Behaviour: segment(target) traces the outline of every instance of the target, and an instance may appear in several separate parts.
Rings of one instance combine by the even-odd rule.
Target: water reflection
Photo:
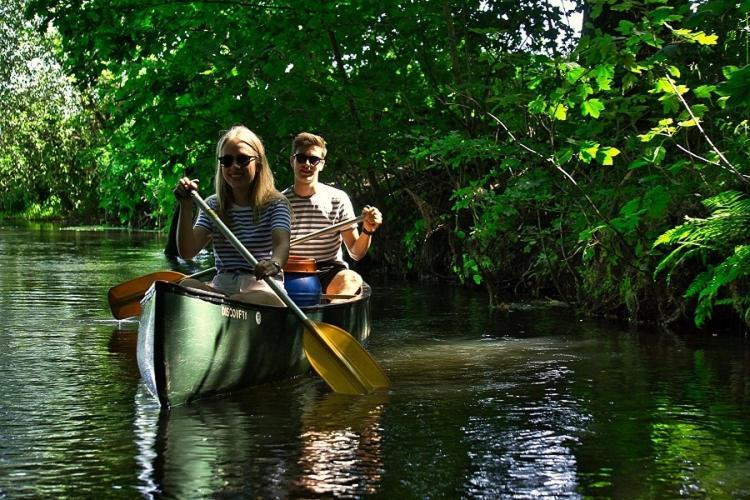
[[[355,397],[331,394],[316,379],[302,379],[254,388],[225,398],[205,400],[191,405],[162,410],[142,385],[135,399],[136,409],[135,430],[138,453],[140,492],[147,497],[201,498],[218,496],[273,497],[335,495],[359,495],[376,491],[382,467],[379,420],[387,395]]]
[[[388,394],[382,392],[365,396],[355,397],[333,393],[312,396],[303,407],[301,442],[301,452],[298,462],[301,471],[294,485],[299,493],[321,495],[352,496],[377,493],[384,468],[381,429],[381,417],[388,399]]]

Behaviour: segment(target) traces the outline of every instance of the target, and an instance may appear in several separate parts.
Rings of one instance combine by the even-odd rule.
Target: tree
[[[292,180],[287,164],[291,138],[302,129],[323,134],[330,144],[325,176],[353,194],[355,201],[380,205],[388,220],[374,252],[394,272],[454,279],[486,287],[493,304],[512,294],[550,295],[578,302],[591,312],[673,320],[684,306],[679,275],[670,285],[653,279],[653,271],[664,254],[653,242],[691,212],[703,209],[701,201],[729,189],[746,191],[747,139],[743,115],[746,99],[747,34],[736,21],[747,17],[748,3],[593,0],[557,8],[545,0],[452,2],[448,0],[421,2],[351,0],[334,4],[310,1],[141,3],[122,0],[72,3],[61,0],[33,0],[31,9],[59,30],[66,66],[82,89],[94,89],[108,141],[99,156],[101,205],[124,223],[157,226],[171,213],[173,184],[184,172],[210,185],[215,165],[213,144],[222,129],[241,121],[263,137],[281,187]],[[587,25],[580,39],[566,20],[574,13],[585,13]]]
[[[94,169],[90,147],[96,131],[90,116],[82,107],[82,97],[62,69],[54,54],[60,41],[53,31],[40,33],[42,26],[39,19],[26,20],[23,15],[25,1],[11,0],[0,5],[0,13],[4,21],[0,30],[0,156],[0,211],[13,212],[26,211],[32,215],[57,215],[90,210],[96,199],[93,195]]]

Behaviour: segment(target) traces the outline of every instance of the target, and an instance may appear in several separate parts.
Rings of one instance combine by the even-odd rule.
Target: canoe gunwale
[[[268,305],[252,304],[231,299],[226,295],[220,293],[207,291],[198,289],[191,289],[184,287],[177,283],[165,281],[155,281],[146,293],[141,301],[142,306],[151,299],[151,296],[156,292],[157,286],[162,290],[180,294],[185,296],[197,298],[204,301],[216,304],[255,310],[268,311],[280,308]],[[300,309],[305,312],[311,312],[350,307],[354,304],[370,299],[372,291],[371,287],[367,283],[363,283],[362,289],[362,293],[350,299],[344,300],[334,303],[323,303],[311,306],[300,306]]]

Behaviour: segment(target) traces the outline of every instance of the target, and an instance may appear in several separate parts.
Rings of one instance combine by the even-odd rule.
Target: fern
[[[712,212],[708,218],[686,218],[686,222],[666,232],[657,238],[654,245],[679,245],[658,263],[654,276],[666,270],[668,282],[674,270],[690,257],[698,255],[706,259],[710,255],[723,259],[717,266],[707,265],[706,269],[697,275],[690,284],[684,294],[685,298],[697,296],[697,303],[694,315],[695,324],[701,327],[710,316],[715,305],[732,303],[746,319],[750,313],[750,298],[746,295],[737,295],[733,300],[718,298],[722,288],[743,278],[750,275],[750,245],[746,244],[750,239],[750,199],[738,191],[727,191],[707,199],[702,203]]]

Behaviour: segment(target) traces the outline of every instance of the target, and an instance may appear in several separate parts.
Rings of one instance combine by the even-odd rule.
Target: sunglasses
[[[227,168],[231,167],[235,162],[241,168],[245,168],[252,162],[259,158],[256,156],[249,156],[240,154],[236,156],[230,155],[225,155],[218,158],[219,163],[222,167]]]
[[[301,164],[308,162],[311,166],[315,166],[319,164],[324,159],[316,156],[308,156],[302,153],[298,153],[293,156],[295,161]]]

